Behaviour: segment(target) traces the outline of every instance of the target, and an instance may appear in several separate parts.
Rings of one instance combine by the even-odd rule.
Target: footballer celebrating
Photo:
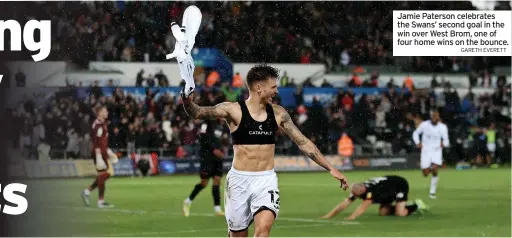
[[[417,147],[421,149],[421,159],[420,166],[425,177],[432,173],[429,195],[431,199],[436,199],[436,190],[439,178],[438,175],[438,170],[441,165],[442,167],[443,159],[442,149],[449,146],[448,127],[440,121],[440,115],[438,111],[433,111],[431,115],[431,119],[420,123],[417,129],[413,133],[413,139]],[[421,142],[420,139],[420,133],[421,135]]]
[[[231,132],[234,152],[232,167],[226,176],[225,197],[225,213],[230,236],[235,237],[248,237],[248,227],[255,222],[255,237],[264,237],[269,236],[271,228],[278,215],[280,207],[280,198],[277,175],[274,170],[275,142],[275,135],[279,127],[286,133],[302,152],[328,171],[336,179],[341,182],[341,185],[345,190],[348,186],[345,176],[329,163],[314,144],[300,132],[285,109],[278,105],[272,104],[272,98],[278,94],[277,88],[278,70],[268,65],[258,65],[251,68],[247,74],[246,81],[249,92],[249,99],[236,102],[224,102],[211,107],[202,107],[194,103],[192,99],[192,90],[182,91],[183,105],[187,114],[191,117],[197,119],[207,119],[218,118],[226,121]]]
[[[407,216],[418,210],[422,211],[427,209],[427,206],[421,200],[417,199],[413,205],[406,205],[408,198],[409,186],[407,180],[399,176],[385,176],[383,177],[372,178],[362,183],[352,185],[351,193],[350,196],[343,201],[331,211],[321,218],[329,219],[345,209],[354,201],[358,198],[363,199],[362,204],[345,220],[353,220],[362,215],[371,204],[380,204],[379,213],[380,216],[388,216],[392,215],[397,216]]]
[[[274,170],[275,140],[276,131],[280,128],[286,133],[302,152],[328,171],[336,179],[340,182],[343,189],[348,189],[347,180],[343,174],[329,163],[314,144],[300,132],[285,109],[278,105],[272,103],[272,98],[277,95],[278,70],[268,65],[258,65],[251,68],[248,73],[246,79],[247,88],[249,92],[249,99],[236,102],[226,102],[207,107],[201,107],[195,103],[192,97],[195,86],[193,77],[194,67],[190,52],[193,47],[197,30],[202,18],[200,10],[195,5],[186,9],[182,21],[185,28],[181,29],[175,23],[172,27],[172,31],[177,41],[174,52],[166,57],[167,59],[176,58],[180,67],[180,76],[186,83],[181,93],[184,109],[191,118],[198,119],[223,119],[230,129],[234,153],[232,166],[226,177],[225,194],[225,214],[230,237],[248,237],[248,227],[255,222],[255,237],[265,237],[269,236],[274,221],[278,216],[280,205],[280,201],[277,175]]]

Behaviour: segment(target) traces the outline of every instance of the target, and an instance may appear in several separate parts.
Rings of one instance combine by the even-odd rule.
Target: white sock
[[[104,202],[104,200],[98,200],[98,204],[103,204]]]
[[[90,193],[89,189],[85,189],[84,192],[85,195],[89,196],[90,194]]]
[[[191,198],[187,198],[185,201],[186,204],[191,204],[192,202],[193,201],[189,199]]]
[[[222,211],[220,206],[214,206],[215,213],[216,212],[221,212]]]
[[[439,180],[438,176],[432,176],[431,180],[430,189],[430,194],[436,194],[436,190],[438,181]]]

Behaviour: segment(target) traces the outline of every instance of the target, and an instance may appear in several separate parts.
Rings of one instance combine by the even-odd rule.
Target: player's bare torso
[[[233,145],[234,154],[233,167],[236,170],[253,172],[270,170],[274,168],[275,144],[269,145]],[[238,103],[230,103],[228,107],[232,107],[234,112],[226,119],[226,121],[230,129],[231,133],[235,132],[238,128],[242,118],[242,111]],[[264,108],[258,113],[255,113],[253,109],[248,106],[250,116],[257,121],[265,121],[268,115]],[[275,119],[278,125],[281,125],[283,111],[282,107],[272,104],[274,112]]]

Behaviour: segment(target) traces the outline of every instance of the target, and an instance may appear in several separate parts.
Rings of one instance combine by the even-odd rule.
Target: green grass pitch
[[[464,236],[511,236],[511,176],[510,167],[500,169],[482,169],[459,171],[448,169],[441,169],[437,200],[428,199],[429,179],[423,177],[420,171],[350,171],[345,173],[351,182],[362,181],[370,177],[395,174],[406,177],[410,185],[409,201],[420,198],[432,207],[429,212],[421,215],[417,214],[409,217],[381,217],[377,215],[378,205],[371,206],[364,215],[353,222],[345,222],[344,219],[360,204],[359,200],[347,210],[328,222],[319,218],[347,196],[349,192],[338,189],[338,183],[327,173],[278,173],[279,181],[281,210],[279,219],[275,223],[270,236]],[[182,203],[199,179],[198,175],[190,176],[169,176],[138,178],[113,178],[108,182],[106,200],[116,205],[115,209],[96,209],[97,190],[92,195],[92,207],[86,209],[80,198],[80,192],[91,183],[91,179],[73,179],[29,181],[29,210],[23,215],[10,220],[13,226],[20,227],[11,235],[32,236],[194,236],[226,237],[227,229],[225,218],[213,216],[213,204],[211,192],[211,184],[200,193],[192,205],[190,217],[182,217],[181,212]],[[253,225],[249,233],[253,235]]]

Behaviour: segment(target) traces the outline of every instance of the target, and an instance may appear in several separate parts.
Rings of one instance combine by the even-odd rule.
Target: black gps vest
[[[241,108],[242,114],[242,118],[239,126],[235,132],[231,133],[232,139],[232,143],[235,145],[256,145],[271,144],[275,144],[275,135],[278,129],[277,123],[275,119],[274,112],[271,104],[267,104],[266,107],[267,117],[265,121],[259,122],[253,119],[250,114],[244,100],[238,102]]]

